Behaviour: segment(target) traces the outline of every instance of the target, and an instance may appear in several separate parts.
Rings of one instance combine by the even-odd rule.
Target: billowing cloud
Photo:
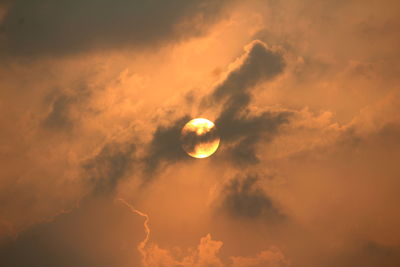
[[[283,253],[279,249],[275,248],[263,251],[254,257],[231,257],[231,263],[223,263],[218,255],[219,251],[223,245],[224,242],[212,240],[211,235],[209,234],[200,239],[200,243],[195,251],[189,254],[184,256],[182,260],[176,259],[170,251],[159,248],[157,245],[154,245],[147,250],[148,254],[144,266],[153,267],[169,266],[192,267],[284,267],[289,265]]]
[[[145,267],[177,266],[186,267],[222,267],[224,266],[222,262],[218,257],[217,253],[218,253],[223,244],[222,242],[213,240],[212,241],[210,233],[200,240],[200,244],[198,245],[197,249],[187,255],[183,256],[183,260],[180,260],[169,251],[164,249],[159,248],[155,243],[146,248],[146,256],[143,261]]]

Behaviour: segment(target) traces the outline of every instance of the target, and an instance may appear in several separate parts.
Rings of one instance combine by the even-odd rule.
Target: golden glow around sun
[[[205,158],[210,156],[219,148],[220,139],[218,135],[214,123],[206,119],[202,118],[196,118],[188,122],[183,128],[181,132],[181,137],[182,147],[187,154],[195,158]]]

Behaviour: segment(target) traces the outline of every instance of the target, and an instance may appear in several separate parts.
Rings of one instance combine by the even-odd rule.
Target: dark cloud
[[[215,101],[220,101],[227,97],[247,92],[260,82],[272,79],[284,71],[285,64],[283,56],[280,52],[271,50],[263,43],[259,41],[256,41],[251,44],[252,45],[245,59],[239,68],[231,72],[228,76],[221,84],[217,86],[213,92],[212,97]]]
[[[270,222],[275,222],[284,218],[284,215],[278,210],[265,192],[258,183],[259,179],[257,176],[248,176],[244,177],[236,177],[229,181],[222,192],[222,196],[220,208],[229,215],[235,218],[254,219],[261,218],[269,221]]]
[[[94,195],[111,193],[115,188],[120,180],[126,175],[128,171],[132,170],[135,161],[134,157],[134,153],[136,150],[136,146],[131,143],[125,143],[121,144],[115,143],[110,143],[105,145],[99,153],[94,157],[86,162],[83,166],[85,173],[90,184],[93,187],[92,192]]]
[[[184,37],[196,35],[202,32],[207,25],[212,23],[218,19],[221,10],[226,3],[232,1],[192,0],[173,0],[169,1],[159,0],[150,1],[132,0],[64,0],[55,2],[50,0],[14,0],[11,5],[2,25],[4,33],[6,50],[10,53],[20,55],[53,54],[63,54],[74,53],[94,49],[122,48],[132,46],[151,46],[167,40],[180,39]]]
[[[156,130],[153,135],[152,139],[148,147],[148,155],[144,158],[145,170],[148,173],[154,173],[157,169],[162,163],[169,163],[187,159],[189,158],[183,150],[181,146],[180,135],[181,131],[183,127],[191,118],[187,115],[178,119],[173,122],[168,126],[158,126]]]
[[[216,121],[223,143],[232,144],[227,150],[229,158],[234,162],[238,164],[246,164],[257,163],[258,159],[255,152],[255,147],[261,138],[268,140],[276,133],[281,125],[287,123],[290,116],[290,112],[277,112],[267,111],[257,115],[251,115],[248,108],[252,97],[252,89],[261,82],[271,80],[279,74],[283,72],[285,64],[282,53],[268,49],[266,45],[259,41],[255,41],[252,45],[246,57],[243,62],[236,70],[232,71],[222,83],[216,87],[212,94],[203,100],[208,105],[219,103],[223,102],[223,108]]]
[[[147,149],[145,155],[139,158],[134,155],[139,144],[134,144],[133,142],[111,143],[106,144],[97,155],[83,164],[84,175],[92,187],[92,195],[112,193],[119,181],[136,168],[143,167],[144,169],[143,178],[144,182],[150,181],[159,168],[165,165],[190,158],[184,151],[181,146],[180,134],[183,127],[191,118],[188,116],[183,116],[167,126],[159,125],[153,135],[152,140],[147,144],[143,143],[140,145],[146,145]]]
[[[221,134],[221,138],[226,143],[231,143],[227,150],[228,156],[233,162],[240,165],[245,164],[258,163],[258,158],[256,154],[256,144],[262,139],[265,141],[271,140],[278,131],[281,125],[287,123],[291,114],[290,112],[280,112],[268,111],[256,116],[249,115],[249,113],[246,109],[241,115],[236,115],[238,106],[231,106],[229,103],[225,110],[221,113],[220,117],[216,120],[216,125],[218,125]],[[244,110],[247,107],[243,107]]]

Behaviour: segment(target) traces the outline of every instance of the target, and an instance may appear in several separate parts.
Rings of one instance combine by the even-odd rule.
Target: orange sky
[[[100,1],[0,0],[0,235],[0,262],[7,267],[35,266],[40,267],[178,267],[263,267],[278,266],[309,267],[400,266],[400,168],[398,162],[400,155],[400,4],[394,0],[379,1],[251,0],[206,0]],[[219,130],[221,141],[219,149],[210,158],[194,159],[183,153],[178,134],[185,123],[196,116],[212,120]]]

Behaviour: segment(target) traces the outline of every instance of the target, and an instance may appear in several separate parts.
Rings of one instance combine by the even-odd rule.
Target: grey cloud
[[[135,144],[129,143],[117,144],[119,143],[110,143],[105,145],[99,153],[94,157],[86,162],[83,166],[85,173],[90,184],[93,188],[91,193],[94,195],[112,193],[120,180],[126,175],[128,171],[132,170],[135,161],[134,157],[134,153],[136,150]]]
[[[221,133],[221,138],[224,142],[233,144],[227,150],[228,156],[234,163],[241,164],[245,164],[258,163],[258,159],[255,151],[257,143],[262,139],[265,141],[271,140],[278,131],[280,126],[288,122],[291,114],[290,112],[278,112],[268,111],[256,116],[251,116],[246,112],[242,115],[235,115],[239,111],[238,106],[228,106],[227,109],[221,113],[220,117],[216,121]]]
[[[159,0],[150,1],[132,0],[83,0],[64,0],[60,1],[42,0],[33,1],[29,0],[14,0],[11,5],[2,25],[6,51],[14,55],[59,54],[75,53],[92,49],[106,49],[121,48],[133,46],[152,46],[168,40],[179,39],[201,33],[205,27],[218,19],[221,10],[228,1],[196,0],[173,0],[169,1]]]
[[[222,192],[222,197],[220,207],[220,209],[229,215],[235,218],[253,219],[258,218],[264,219],[270,222],[275,222],[286,217],[277,209],[272,201],[262,188],[258,185],[259,178],[256,176],[246,176],[244,177],[235,177],[227,184]]]
[[[112,193],[119,181],[131,172],[142,167],[144,172],[142,177],[144,182],[149,182],[154,176],[158,169],[166,164],[172,163],[183,160],[191,159],[183,150],[181,146],[180,135],[182,127],[190,120],[190,116],[184,116],[165,126],[158,126],[154,133],[151,141],[147,144],[136,144],[132,142],[114,143],[109,143],[105,145],[97,155],[83,164],[84,174],[89,183],[92,188],[92,195],[105,194]],[[135,153],[138,145],[143,145],[147,146],[146,154],[142,157],[136,157]]]
[[[203,102],[209,105],[222,102],[223,108],[216,121],[222,139],[224,143],[232,144],[227,150],[228,156],[234,163],[241,164],[248,164],[257,163],[258,159],[255,152],[255,146],[261,139],[268,140],[272,138],[277,132],[282,124],[287,123],[291,114],[290,112],[276,112],[268,111],[264,112],[259,115],[251,115],[248,108],[252,98],[252,90],[261,82],[270,80],[283,72],[285,64],[282,54],[268,49],[265,44],[259,41],[255,41],[243,62],[236,70],[232,71],[222,83],[216,87],[211,95],[204,98]]]
[[[181,146],[180,136],[181,130],[186,123],[192,118],[187,115],[178,119],[173,122],[168,126],[158,126],[149,145],[148,150],[148,154],[144,159],[145,165],[145,169],[147,173],[151,173],[155,172],[160,165],[164,163],[168,163],[188,159],[188,157],[183,150]]]
[[[239,68],[231,72],[228,76],[220,85],[216,87],[212,95],[213,99],[218,101],[224,98],[244,92],[247,92],[254,87],[257,83],[274,78],[274,77],[283,72],[285,65],[283,57],[281,53],[273,51],[267,48],[265,44],[259,41],[255,41],[252,46],[245,60]]]

